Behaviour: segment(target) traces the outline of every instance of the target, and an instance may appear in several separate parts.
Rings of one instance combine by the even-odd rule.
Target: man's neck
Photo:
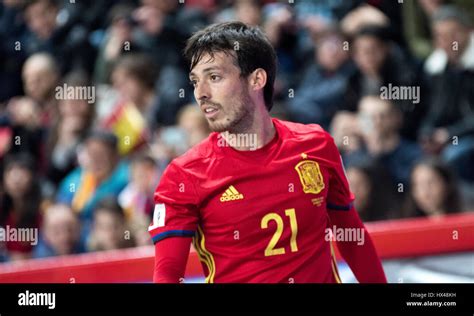
[[[255,150],[261,148],[270,142],[274,138],[276,131],[271,117],[266,109],[261,113],[254,113],[253,119],[249,123],[248,127],[241,131],[230,131],[222,132],[221,135],[227,142],[233,148],[240,151],[244,151]],[[239,139],[245,141],[234,141]]]

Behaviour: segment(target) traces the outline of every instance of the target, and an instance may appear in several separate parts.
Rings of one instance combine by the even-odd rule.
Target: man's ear
[[[267,80],[267,75],[265,70],[261,68],[258,68],[252,72],[249,77],[249,83],[252,90],[256,91],[264,88],[266,84]]]

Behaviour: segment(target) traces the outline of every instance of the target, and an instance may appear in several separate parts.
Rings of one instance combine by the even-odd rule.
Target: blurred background
[[[39,229],[39,240],[36,245],[20,241],[0,241],[0,262],[18,263],[25,260],[152,245],[147,230],[153,208],[153,193],[168,162],[208,136],[208,126],[193,98],[192,86],[188,82],[188,67],[182,56],[185,41],[194,32],[212,23],[234,20],[260,26],[276,49],[279,62],[275,86],[274,117],[304,123],[317,123],[331,132],[341,152],[357,209],[365,223],[425,218],[439,222],[458,213],[473,214],[474,205],[474,2],[467,0],[305,0],[283,1],[259,0],[2,0],[0,9],[0,227]],[[474,282],[474,257],[472,251],[456,255],[420,259],[422,263],[408,259],[384,262],[390,280]],[[469,236],[474,251],[474,233],[471,229]],[[343,279],[351,281],[341,265]],[[465,219],[474,224],[474,216]]]

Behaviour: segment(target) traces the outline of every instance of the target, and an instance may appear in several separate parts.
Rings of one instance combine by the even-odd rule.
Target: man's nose
[[[210,90],[209,89],[209,85],[206,83],[202,82],[195,85],[194,94],[197,101],[202,101],[207,100],[211,98]]]

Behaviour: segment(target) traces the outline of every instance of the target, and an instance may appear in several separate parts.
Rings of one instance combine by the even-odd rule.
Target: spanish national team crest
[[[310,193],[317,194],[321,192],[325,187],[322,174],[320,170],[319,165],[316,161],[309,160],[305,160],[298,163],[295,167],[296,171],[297,171],[305,193]]]

